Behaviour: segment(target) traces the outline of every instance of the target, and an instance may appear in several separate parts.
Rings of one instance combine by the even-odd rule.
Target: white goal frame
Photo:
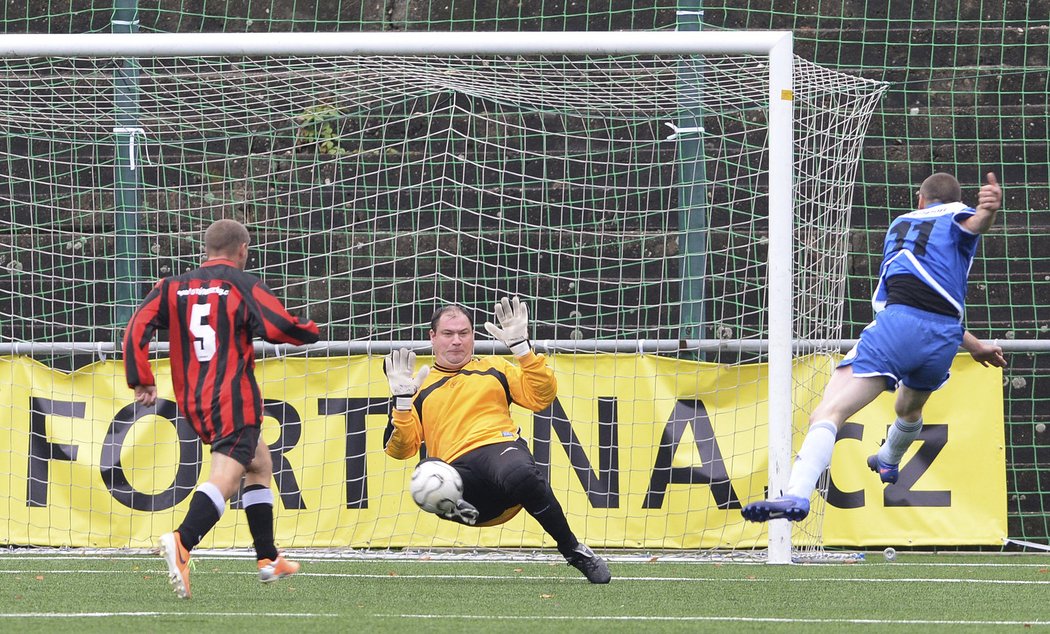
[[[457,32],[309,33],[106,33],[59,35],[8,34],[0,38],[0,57],[37,57],[60,56],[103,57],[201,56],[206,55],[249,56],[290,55],[457,55],[480,54],[505,55],[606,55],[651,54],[655,55],[748,54],[768,56],[769,233],[767,263],[769,462],[769,496],[780,495],[786,487],[790,471],[792,444],[793,236],[794,191],[793,182],[793,39],[790,31],[718,32],[475,32],[468,35]],[[791,564],[791,525],[785,520],[774,520],[768,524],[768,563]]]

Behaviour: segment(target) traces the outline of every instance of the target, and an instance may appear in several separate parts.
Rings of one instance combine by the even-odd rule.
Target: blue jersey
[[[922,281],[954,307],[960,320],[964,317],[968,276],[981,236],[968,230],[959,223],[974,214],[975,210],[960,202],[935,205],[899,216],[891,223],[885,238],[880,276],[872,300],[873,307],[876,313],[885,307],[887,299],[886,279],[895,275],[909,274]]]

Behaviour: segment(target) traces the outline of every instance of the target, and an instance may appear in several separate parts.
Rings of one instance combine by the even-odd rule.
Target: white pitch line
[[[402,563],[428,565],[441,564],[529,564],[546,565],[563,562],[560,558],[553,556],[546,558],[465,559],[370,556],[317,556],[296,554],[294,558],[298,562],[321,563]],[[1008,561],[1018,555],[1008,554],[1002,557],[1007,561],[997,562],[912,562],[896,561],[891,563],[882,561],[882,553],[872,553],[869,560],[848,563],[838,562],[808,562],[795,565],[801,568],[834,568],[846,565],[853,566],[875,565],[879,566],[949,568],[969,567],[978,568],[1050,568],[1050,555],[1034,554],[1025,557],[1046,557],[1047,561],[1043,563],[1029,563]],[[72,561],[76,560],[95,561],[101,560],[142,561],[156,561],[159,555],[117,555],[100,553],[92,555],[52,554],[34,554],[16,555],[0,551],[0,563],[7,561]],[[761,568],[769,564],[753,561],[708,561],[667,558],[658,558],[654,561],[649,557],[641,558],[602,553],[611,563],[639,565],[686,564],[692,566],[736,566]],[[210,553],[205,549],[194,557],[199,561],[237,561],[254,560],[254,553],[247,553],[243,555]],[[981,556],[996,557],[995,553]]]
[[[615,581],[704,583],[719,582],[760,583],[787,582],[791,583],[820,582],[890,583],[895,582],[924,583],[949,583],[1023,585],[1050,585],[1050,580],[998,580],[976,579],[906,578],[792,578],[786,580],[767,578],[679,577],[658,577],[614,576]],[[484,580],[516,579],[581,581],[576,577],[517,575],[435,575],[328,573],[297,573],[298,576],[336,577],[382,579],[439,579]],[[252,573],[225,573],[229,574],[254,574]]]
[[[604,621],[623,622],[646,621],[681,622],[787,623],[804,624],[855,624],[910,625],[1043,626],[1050,625],[1050,621],[996,620],[970,620],[880,619],[844,618],[840,619],[761,617],[711,616],[605,616],[595,615],[583,616],[521,615],[511,616],[507,615],[431,614],[372,614],[377,618],[392,618],[437,620],[446,619],[483,621],[532,620],[561,621]],[[40,619],[160,617],[212,616],[297,618],[310,617],[337,618],[345,615],[332,613],[265,613],[193,612],[175,611],[169,612],[150,611],[144,612],[27,613],[0,613],[0,619]]]
[[[436,620],[443,619],[493,621],[516,620],[581,621],[639,621],[706,622],[767,623],[811,624],[868,624],[891,625],[967,625],[990,626],[994,625],[1011,626],[1041,626],[1050,625],[1050,621],[960,620],[882,619],[843,618],[839,619],[768,617],[700,616],[599,616],[595,615],[583,616],[524,615],[508,616],[501,615],[487,616],[483,615],[411,614],[374,614],[373,617]]]
[[[91,617],[98,618],[124,617],[203,616],[222,617],[226,616],[243,617],[275,617],[290,618],[313,617],[325,617],[332,618],[345,616],[341,614],[327,613],[243,613],[187,612],[183,611],[163,612],[147,611],[149,612],[94,612],[72,613],[0,613],[0,618],[10,619],[25,618],[43,619],[52,618],[62,619]]]
[[[864,578],[810,577],[781,579],[765,578],[684,577],[616,576],[615,581],[651,582],[708,583],[714,582],[733,583],[770,583],[777,582],[804,583],[808,582],[865,583],[879,584],[904,582],[909,583],[1005,585],[1050,585],[1050,580],[1017,580],[958,578]],[[298,572],[295,576],[299,578],[307,577],[361,579],[420,580],[446,579],[457,580],[506,580],[511,579],[580,582],[581,578],[573,576],[527,575],[452,575],[385,573]],[[0,570],[0,575],[95,574],[150,574],[165,575],[168,571],[160,569],[119,570]],[[245,571],[208,571],[203,574],[235,576],[257,576],[257,572]]]

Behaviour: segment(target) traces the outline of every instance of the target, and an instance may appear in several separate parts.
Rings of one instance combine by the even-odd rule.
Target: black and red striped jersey
[[[237,267],[228,259],[210,259],[197,270],[159,280],[132,317],[125,334],[123,345],[126,376],[129,387],[156,384],[149,362],[148,347],[155,331],[166,329],[169,335],[172,381],[179,409],[206,443],[231,434],[242,426],[260,424],[262,419],[262,398],[254,373],[253,337],[271,342],[298,345],[318,341],[319,331],[313,320],[303,323],[288,313],[281,302],[261,280]]]

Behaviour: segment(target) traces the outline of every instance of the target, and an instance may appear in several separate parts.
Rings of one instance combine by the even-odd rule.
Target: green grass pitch
[[[788,632],[970,632],[1050,630],[1050,555],[938,555],[902,553],[893,563],[872,552],[861,562],[772,566],[766,564],[623,560],[612,557],[613,582],[606,586],[592,586],[562,561],[469,561],[300,557],[304,570],[298,575],[267,586],[256,581],[253,560],[233,556],[198,554],[192,579],[193,598],[181,601],[172,594],[161,558],[145,555],[36,554],[32,551],[11,550],[0,553],[0,632],[195,632],[464,632]]]

